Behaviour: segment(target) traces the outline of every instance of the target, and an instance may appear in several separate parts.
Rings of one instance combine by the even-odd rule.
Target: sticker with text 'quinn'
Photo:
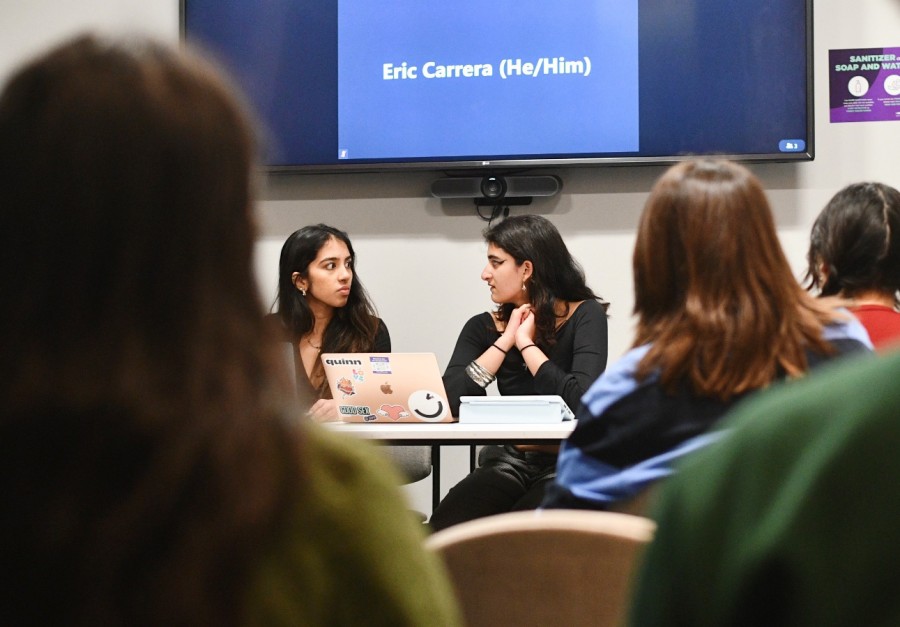
[[[831,123],[900,120],[900,47],[888,48],[845,49],[829,51],[830,99],[830,119]]]

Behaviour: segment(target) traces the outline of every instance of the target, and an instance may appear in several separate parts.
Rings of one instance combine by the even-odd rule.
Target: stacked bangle
[[[494,343],[492,346],[493,347],[500,351],[505,355],[507,354],[507,351],[503,349]]]
[[[532,344],[527,345],[519,349],[520,353],[524,352],[527,348],[536,347],[536,345],[532,343]]]
[[[495,380],[495,375],[491,373],[475,361],[472,361],[466,368],[467,375],[478,385],[482,388],[485,388]]]

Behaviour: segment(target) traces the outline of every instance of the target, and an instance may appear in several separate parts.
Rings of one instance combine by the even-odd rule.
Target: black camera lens
[[[504,179],[497,177],[486,177],[482,180],[481,187],[481,191],[484,197],[491,198],[500,198],[506,193],[506,185]]]

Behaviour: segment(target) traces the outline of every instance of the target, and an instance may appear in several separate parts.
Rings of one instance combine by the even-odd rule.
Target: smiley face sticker
[[[408,401],[408,406],[414,417],[427,422],[438,422],[446,418],[449,412],[449,406],[446,400],[440,395],[432,391],[426,390],[417,390],[410,395]]]

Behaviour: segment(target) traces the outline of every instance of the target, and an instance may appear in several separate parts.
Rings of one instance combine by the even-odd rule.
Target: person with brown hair
[[[320,422],[340,419],[319,355],[327,353],[391,352],[391,339],[386,325],[377,315],[375,307],[359,278],[356,268],[356,255],[348,235],[342,230],[323,224],[303,226],[288,237],[282,247],[279,264],[276,318],[280,321],[286,337],[292,345],[298,390],[316,400],[309,410],[310,417]]]
[[[458,616],[442,567],[421,546],[422,534],[393,485],[398,481],[374,452],[292,418],[298,409],[274,339],[268,337],[250,266],[254,242],[252,186],[256,139],[242,107],[218,71],[195,55],[141,39],[117,42],[83,35],[33,60],[13,75],[0,98],[0,290],[5,296],[0,318],[0,556],[5,583],[0,592],[0,621],[4,624],[139,625],[182,624],[215,625],[273,624],[386,625],[456,624]]]
[[[733,404],[747,395],[785,377],[795,378],[832,356],[871,348],[866,332],[850,314],[807,294],[794,278],[778,240],[769,204],[759,180],[745,167],[722,159],[687,160],[670,168],[653,187],[640,220],[633,260],[637,328],[634,347],[593,384],[582,400],[577,426],[560,451],[556,480],[548,489],[544,507],[604,509],[632,498],[651,483],[670,474],[672,461],[716,439],[709,431]]]
[[[808,256],[807,284],[810,289],[815,289],[823,296],[835,296],[849,300],[848,307],[866,328],[876,349],[881,350],[896,346],[900,340],[900,219],[900,191],[890,186],[875,182],[864,182],[849,185],[835,194],[817,218],[812,228]]]

